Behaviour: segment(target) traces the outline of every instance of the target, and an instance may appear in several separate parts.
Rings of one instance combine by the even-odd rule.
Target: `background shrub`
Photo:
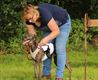
[[[0,3],[0,7],[1,5],[0,10],[0,52],[5,51],[5,54],[8,50],[8,53],[20,53],[24,52],[22,50],[22,41],[23,37],[25,34],[25,24],[21,21],[20,17],[21,11],[26,4],[28,2],[34,4],[42,3],[44,2],[58,5],[66,9],[66,7],[71,16],[72,20],[72,27],[68,43],[68,47],[72,47],[70,48],[75,49],[82,48],[83,46],[84,36],[84,32],[83,21],[82,19],[85,12],[88,12],[90,17],[94,18],[98,18],[98,1],[96,0],[95,0],[92,2],[91,2],[92,0],[90,0],[88,3],[88,0],[85,1],[85,4],[83,1],[75,0],[67,0],[63,1],[59,0],[46,0],[48,1],[44,0],[1,0]],[[93,36],[98,33],[98,29],[94,28],[96,29],[91,29],[89,30],[87,38],[88,42],[90,42],[92,38],[92,36]],[[43,32],[37,31],[38,35],[37,39],[38,39],[39,42],[42,37],[42,33]],[[82,7],[80,8],[77,7]],[[40,33],[41,35],[39,35]],[[79,5],[81,6],[78,6]],[[80,14],[77,14],[78,13]]]

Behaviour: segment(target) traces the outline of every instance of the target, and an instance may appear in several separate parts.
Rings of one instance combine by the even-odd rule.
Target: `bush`
[[[72,26],[71,31],[69,37],[68,46],[69,46],[74,49],[76,49],[82,47],[83,43],[84,35],[84,30],[82,29],[84,29],[83,25],[83,21],[81,20],[75,19],[77,20],[72,20],[72,24],[71,28]]]
[[[27,0],[1,0],[0,3],[1,7],[0,8],[0,51],[6,51],[4,52],[8,51],[8,53],[23,53],[22,48],[22,40],[24,35],[25,29],[24,30],[25,25],[24,24],[21,20],[20,17],[20,13],[25,4],[26,4]],[[72,20],[72,27],[71,32],[69,37],[68,46],[69,47],[71,47],[73,49],[79,49],[83,47],[84,39],[84,31],[83,20],[75,19],[76,20]],[[87,37],[88,41],[90,42],[91,39],[93,35],[95,30],[93,28],[93,32],[92,30],[89,30],[93,33],[89,33]],[[39,42],[42,37],[42,34],[40,31],[37,31],[38,35],[37,39]],[[36,0],[29,0],[27,1],[34,4],[34,3],[38,3],[37,2]],[[45,2],[45,0],[40,0],[42,1],[37,0],[40,2]],[[96,6],[96,10],[98,13],[97,8],[98,10],[98,6]],[[96,14],[92,14],[95,16],[96,18]],[[50,1],[52,0],[48,1],[46,2],[52,2]],[[93,13],[95,13],[94,11]],[[40,33],[41,35],[39,35]]]
[[[3,54],[8,53],[6,52],[7,50],[7,46],[5,42],[6,41],[0,40],[0,55]]]

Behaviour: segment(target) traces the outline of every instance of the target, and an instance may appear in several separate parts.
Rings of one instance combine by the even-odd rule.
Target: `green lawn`
[[[27,60],[27,58],[22,54],[10,54],[6,55],[0,55],[0,80],[34,80],[33,71],[33,65],[32,61]],[[84,80],[84,54],[81,50],[81,52],[77,51],[78,52],[74,51],[71,51],[68,53],[70,56],[69,55],[70,63],[72,70],[72,80]],[[88,59],[87,74],[87,80],[98,80],[98,50],[95,51],[94,49],[93,51],[89,51],[87,57],[88,55],[87,61]],[[56,68],[54,64],[52,66],[52,80],[55,80],[55,74]],[[65,79],[63,80],[69,80],[69,74],[67,69],[65,69],[65,71],[64,75]]]

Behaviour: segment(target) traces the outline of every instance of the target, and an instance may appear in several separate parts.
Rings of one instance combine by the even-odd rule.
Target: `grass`
[[[27,58],[22,54],[9,54],[5,55],[0,55],[0,80],[34,80],[33,69],[33,65],[32,61],[27,60]],[[70,63],[72,70],[72,80],[84,80],[84,53],[81,51],[71,51],[68,53],[70,56],[69,55]],[[89,50],[87,57],[88,55],[87,60],[87,80],[97,80],[98,78],[98,60],[97,62],[98,58],[98,50],[94,51],[96,50],[91,50],[90,52]],[[52,80],[55,80],[55,74],[56,68],[54,64],[52,66]],[[69,80],[69,74],[67,69],[65,69],[64,76],[65,79],[63,80]]]

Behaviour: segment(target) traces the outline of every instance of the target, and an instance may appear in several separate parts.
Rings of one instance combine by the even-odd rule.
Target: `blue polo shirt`
[[[47,3],[42,3],[44,4],[40,4],[38,5],[41,18],[42,24],[44,26],[46,26],[51,19],[53,17],[55,21],[56,21],[59,26],[65,23],[66,23],[66,22],[68,18],[68,14],[66,10],[56,5],[49,4]]]
[[[59,27],[65,23],[66,23],[66,22],[68,19],[68,14],[66,10],[56,5],[49,4],[47,3],[42,3],[44,4],[39,4],[38,7],[39,12],[40,12],[41,26],[40,28],[47,26],[47,25],[52,18],[54,18],[54,19],[58,25]]]

